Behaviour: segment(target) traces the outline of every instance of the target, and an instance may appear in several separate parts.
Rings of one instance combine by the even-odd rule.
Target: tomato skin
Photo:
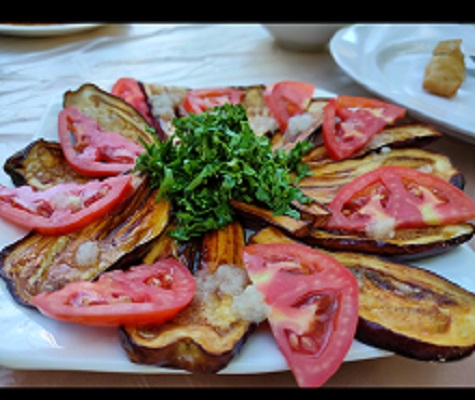
[[[149,125],[153,127],[154,124],[145,95],[142,90],[138,81],[132,78],[128,78],[124,77],[117,80],[114,84],[111,90],[111,93],[121,98],[133,106],[146,120]]]
[[[247,246],[243,249],[243,260],[251,280],[258,290],[262,292],[266,301],[272,309],[269,320],[273,335],[299,385],[303,387],[317,387],[326,382],[338,369],[352,344],[358,321],[358,284],[353,274],[333,257],[304,245],[284,243],[258,244]]]
[[[372,138],[375,135],[382,131],[386,125],[392,124],[405,115],[406,110],[401,107],[374,99],[368,98],[342,95],[330,100],[324,110],[324,120],[322,128],[324,143],[327,150],[330,156],[333,160],[341,160],[349,157],[365,146]],[[337,117],[341,118],[341,122],[337,123]]]
[[[356,96],[339,95],[336,102],[337,115],[342,118],[347,118],[362,109],[373,110],[378,110],[375,115],[379,115],[387,124],[392,124],[405,116],[406,109],[397,105],[380,101],[376,99]]]
[[[58,117],[58,133],[60,142],[65,158],[73,169],[79,173],[87,176],[96,177],[102,177],[116,175],[134,168],[136,157],[143,152],[143,148],[137,145],[116,132],[108,132],[101,130],[96,121],[88,117],[77,108],[73,106],[69,106],[61,111]],[[69,132],[74,136],[76,142],[74,144]]]
[[[0,185],[0,216],[13,223],[28,229],[33,229],[38,232],[47,235],[65,235],[82,228],[99,218],[111,210],[118,204],[128,198],[133,193],[132,176],[122,176],[109,178],[103,181],[90,181],[84,184],[70,183],[60,184],[43,191],[36,191],[28,185],[15,188],[8,188]]]
[[[238,89],[223,87],[221,88],[216,88],[196,89],[188,91],[183,104],[185,110],[189,113],[194,112],[192,113],[198,114],[207,109],[215,106],[219,106],[228,103],[236,105],[240,103],[244,95],[243,91]]]
[[[349,231],[359,231],[364,232],[368,225],[385,218],[394,218],[394,229],[417,228],[422,228],[434,225],[448,225],[466,221],[475,218],[475,203],[462,191],[439,177],[406,167],[398,166],[384,166],[363,175],[341,188],[328,207],[332,210],[332,215],[325,228]]]
[[[31,302],[45,315],[58,320],[88,325],[103,326],[138,325],[161,323],[171,319],[191,301],[195,290],[195,281],[189,270],[174,259],[170,258],[151,265],[144,264],[132,267],[126,271],[116,270],[104,273],[94,282],[77,281],[68,284],[58,291],[41,293],[32,297]]]
[[[267,87],[263,95],[265,103],[271,114],[277,121],[279,125],[279,129],[283,132],[285,132],[287,128],[289,119],[304,112],[315,91],[315,86],[309,83],[297,81],[281,81]]]

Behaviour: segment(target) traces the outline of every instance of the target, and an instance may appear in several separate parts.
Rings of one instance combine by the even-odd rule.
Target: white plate
[[[386,24],[384,25],[353,25],[339,30],[330,41],[330,51],[337,64],[356,81],[369,90],[387,99],[404,106],[417,117],[432,123],[443,129],[448,129],[447,133],[471,142],[475,143],[475,65],[467,56],[475,54],[475,24],[460,25]],[[422,87],[425,68],[431,58],[432,50],[440,40],[462,38],[462,50],[466,57],[466,78],[455,96],[449,99],[428,93]]]
[[[30,36],[36,37],[51,36],[55,36],[69,34],[91,29],[103,25],[98,23],[76,23],[72,24],[49,24],[39,25],[31,24],[33,25],[15,24],[0,24],[0,34],[3,34],[11,36]]]
[[[168,373],[183,373],[183,371],[135,364],[130,362],[120,344],[116,328],[101,328],[84,326],[56,321],[46,317],[33,310],[17,305],[12,299],[3,281],[0,281],[0,365],[12,368],[98,371],[113,372]],[[267,325],[263,324],[249,339],[238,356],[224,369],[219,373],[226,374],[238,374],[261,373],[288,370],[287,365],[277,346]],[[466,244],[446,254],[419,261],[414,264],[429,269],[449,279],[475,293],[475,273],[472,268],[475,263],[475,254]],[[61,108],[61,99],[55,99],[49,106],[41,121],[37,136],[56,141],[57,123],[57,116]],[[344,361],[352,361],[377,358],[387,356],[392,353],[365,345],[355,340]],[[0,249],[22,237],[26,232],[0,219]],[[315,96],[324,97],[333,96],[331,92],[317,90]],[[2,178],[6,179],[2,170]]]

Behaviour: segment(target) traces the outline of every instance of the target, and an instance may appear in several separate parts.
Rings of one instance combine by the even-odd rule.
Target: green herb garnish
[[[158,199],[163,197],[172,201],[178,228],[170,232],[171,236],[181,241],[200,236],[207,231],[225,226],[233,220],[234,214],[233,208],[229,204],[229,199],[234,199],[263,205],[273,210],[276,215],[288,215],[299,219],[299,213],[289,205],[295,200],[305,204],[310,201],[299,188],[293,185],[308,174],[308,167],[301,162],[302,156],[313,147],[309,142],[299,142],[289,153],[284,150],[272,151],[270,140],[266,137],[259,137],[254,134],[248,122],[245,109],[241,104],[237,105],[226,104],[211,109],[196,115],[192,113],[187,118],[176,118],[172,121],[176,129],[173,137],[161,142],[157,137],[155,143],[149,144],[144,143],[145,150],[136,161],[136,170],[147,174],[152,188],[159,188]]]

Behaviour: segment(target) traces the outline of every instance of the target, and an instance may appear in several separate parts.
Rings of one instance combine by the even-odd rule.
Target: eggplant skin
[[[475,348],[475,295],[441,276],[420,268],[392,262],[375,257],[343,252],[332,254],[352,272],[358,281],[359,287],[359,322],[356,335],[357,339],[369,345],[385,349],[413,359],[440,362],[460,359],[471,354]]]
[[[251,324],[238,330],[236,327],[233,328],[238,338],[229,350],[225,351],[210,352],[202,346],[190,336],[177,340],[166,346],[158,348],[154,348],[148,345],[141,345],[137,339],[139,335],[147,335],[145,330],[136,330],[133,333],[130,328],[122,327],[118,330],[122,346],[126,352],[130,360],[135,363],[185,370],[195,373],[216,373],[226,367],[233,358],[239,353],[249,337],[255,330],[256,324]]]
[[[358,321],[357,331],[355,337],[360,341],[371,346],[391,351],[401,356],[422,361],[444,362],[460,360],[471,355],[475,349],[475,344],[468,346],[440,346],[409,337],[392,331],[373,321],[366,320],[360,317]]]
[[[329,250],[346,251],[350,251],[374,254],[399,260],[413,260],[425,257],[441,254],[470,240],[473,236],[475,232],[475,226],[469,223],[461,223],[450,225],[429,227],[425,228],[397,230],[395,235],[392,239],[382,240],[378,240],[367,237],[363,234],[343,232],[333,232],[322,229],[312,229],[309,235],[301,239],[308,244],[315,245]]]
[[[86,83],[81,86],[75,91],[70,90],[64,93],[63,104],[65,108],[69,106],[74,106],[89,117],[97,121],[99,125],[103,130],[116,132],[137,144],[141,144],[141,140],[147,143],[154,143],[153,135],[146,128],[148,124],[142,115],[131,105],[120,98],[109,93],[90,83]]]
[[[302,179],[299,184],[299,186],[305,194],[321,204],[329,204],[334,198],[342,187],[362,175],[383,166],[402,166],[414,169],[427,171],[462,189],[464,185],[464,178],[461,172],[455,167],[447,156],[433,151],[415,148],[404,148],[400,149],[394,149],[389,152],[377,153],[371,153],[360,159],[346,159],[341,161],[328,163],[310,168],[311,175]]]
[[[64,157],[61,147],[59,143],[42,139],[39,139],[34,141],[8,158],[4,164],[4,170],[11,178],[15,186],[28,185],[41,190],[48,188],[60,183],[72,182],[83,183],[91,179],[90,178],[80,175],[71,168]]]

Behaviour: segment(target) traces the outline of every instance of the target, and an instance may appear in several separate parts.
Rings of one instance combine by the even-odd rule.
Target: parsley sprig
[[[276,215],[288,215],[299,219],[299,213],[289,205],[295,200],[302,203],[310,202],[300,189],[294,184],[308,174],[308,166],[301,162],[302,157],[312,146],[307,142],[300,142],[289,152],[282,150],[272,151],[270,139],[255,135],[248,122],[245,109],[241,104],[237,105],[226,104],[211,109],[196,115],[192,113],[187,117],[174,119],[173,123],[176,129],[172,137],[164,141],[156,139],[155,143],[149,144],[143,143],[146,149],[136,160],[136,170],[147,174],[152,188],[159,188],[158,199],[164,197],[172,202],[175,215],[177,219],[177,228],[170,232],[171,236],[181,241],[200,236],[207,231],[225,226],[234,219],[234,209],[228,204],[230,199],[263,205],[273,210]]]

